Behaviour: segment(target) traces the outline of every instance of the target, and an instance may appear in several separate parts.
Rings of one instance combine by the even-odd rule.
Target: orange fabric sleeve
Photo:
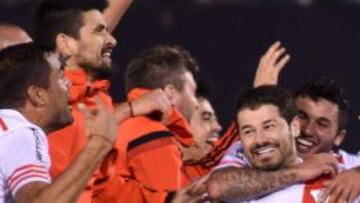
[[[114,203],[127,202],[141,203],[143,202],[155,203],[164,202],[167,197],[169,192],[178,190],[184,183],[182,172],[182,164],[181,155],[173,135],[162,123],[150,119],[146,117],[134,117],[123,122],[119,125],[118,134],[115,147],[118,151],[113,175],[101,184],[95,185],[95,190],[93,200],[95,203],[116,202]]]
[[[148,142],[130,150],[128,153],[129,167],[138,181],[139,181],[147,187],[156,190],[160,190],[175,191],[179,189],[182,185],[183,177],[181,169],[182,165],[181,155],[173,137],[166,137],[164,138],[159,138]],[[150,134],[150,136],[155,134]],[[171,132],[164,132],[167,133]]]

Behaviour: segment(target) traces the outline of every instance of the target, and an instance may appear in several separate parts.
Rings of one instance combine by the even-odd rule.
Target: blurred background
[[[209,84],[211,90],[210,97],[222,125],[225,130],[233,116],[234,107],[238,93],[243,92],[251,87],[257,65],[260,57],[274,41],[280,40],[291,55],[291,61],[280,76],[280,85],[290,89],[295,89],[305,82],[315,77],[324,75],[335,79],[345,88],[345,92],[351,104],[349,131],[343,147],[352,152],[357,152],[360,148],[360,122],[358,118],[360,111],[360,11],[360,0],[134,0],[133,4],[118,26],[114,34],[118,41],[118,45],[113,56],[116,67],[111,90],[111,94],[115,101],[122,101],[125,97],[123,85],[123,74],[127,64],[139,51],[157,44],[180,44],[189,50],[197,59],[201,67],[200,80]],[[40,0],[0,0],[0,22],[8,22],[21,25],[31,34],[31,16]]]

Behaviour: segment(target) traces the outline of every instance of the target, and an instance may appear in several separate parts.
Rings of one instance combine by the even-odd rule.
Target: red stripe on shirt
[[[42,169],[46,172],[47,172],[46,168],[42,165],[32,164],[27,164],[29,165],[25,165],[18,168],[11,174],[7,180],[8,184],[9,185],[10,185],[9,183],[13,181],[13,179],[14,179],[19,176],[17,173],[24,173],[21,171],[25,171],[25,172],[29,170],[29,169],[32,170],[37,170]]]
[[[8,185],[10,185],[10,186],[14,184],[14,182],[15,182],[23,177],[28,175],[29,174],[35,174],[44,175],[48,175],[48,172],[44,169],[36,169],[30,168],[23,172],[19,174],[18,174],[11,179],[8,179]]]
[[[10,189],[13,190],[22,182],[27,179],[34,178],[40,178],[44,180],[49,180],[49,176],[47,175],[34,174],[30,174],[26,176],[24,176],[20,179],[18,181],[14,182],[13,186],[10,186]]]
[[[8,129],[8,128],[6,124],[5,123],[1,117],[0,120],[0,126],[3,131],[9,130]]]

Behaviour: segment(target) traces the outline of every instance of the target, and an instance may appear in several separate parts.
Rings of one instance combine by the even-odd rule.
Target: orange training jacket
[[[69,165],[77,156],[85,145],[87,141],[85,130],[83,114],[78,110],[77,106],[79,103],[83,103],[90,108],[95,108],[94,96],[99,96],[108,109],[112,111],[112,101],[107,91],[110,85],[109,81],[105,80],[101,80],[91,83],[87,81],[87,75],[81,67],[75,70],[65,70],[65,75],[71,82],[71,86],[69,91],[70,103],[72,106],[72,114],[74,118],[74,122],[70,126],[50,134],[48,137],[50,154],[52,163],[51,166],[50,173],[53,179],[56,179]],[[90,180],[85,189],[78,200],[78,203],[91,203],[93,184],[96,178],[101,178],[101,176],[106,176],[106,174],[101,174],[98,170]]]
[[[115,168],[114,177],[102,184],[97,185],[96,191],[94,197],[94,202],[103,203],[107,202],[118,203],[138,203],[145,202],[149,203],[165,202],[179,189],[188,183],[184,176],[183,171],[182,155],[178,145],[189,146],[192,144],[192,136],[188,124],[178,111],[173,108],[170,113],[168,125],[166,125],[151,116],[140,116],[127,119],[119,125],[116,146],[118,151]],[[142,89],[133,89],[128,96],[129,100],[135,99],[149,91]]]

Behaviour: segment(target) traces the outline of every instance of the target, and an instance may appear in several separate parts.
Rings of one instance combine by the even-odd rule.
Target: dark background
[[[314,77],[324,75],[334,78],[345,88],[345,92],[352,106],[351,110],[348,136],[344,144],[344,148],[353,152],[358,152],[360,144],[360,124],[358,117],[360,110],[360,96],[358,92],[360,61],[360,5],[354,1],[318,1],[301,5],[292,1],[280,0],[275,1],[247,0],[240,1],[202,0],[195,1],[185,0],[136,0],[114,33],[118,41],[118,45],[113,56],[116,66],[116,73],[112,85],[111,93],[115,101],[120,101],[124,99],[123,74],[126,65],[139,51],[159,43],[166,44],[180,44],[189,50],[197,59],[201,67],[200,79],[210,83],[211,89],[211,99],[222,125],[226,128],[231,118],[238,91],[242,92],[251,87],[255,71],[260,57],[275,40],[280,40],[286,47],[292,58],[290,63],[282,73],[280,79],[280,84],[286,88],[293,89]],[[18,24],[24,27],[31,33],[31,16],[37,1],[25,0],[20,1],[10,0],[0,0],[0,22],[10,22]]]

